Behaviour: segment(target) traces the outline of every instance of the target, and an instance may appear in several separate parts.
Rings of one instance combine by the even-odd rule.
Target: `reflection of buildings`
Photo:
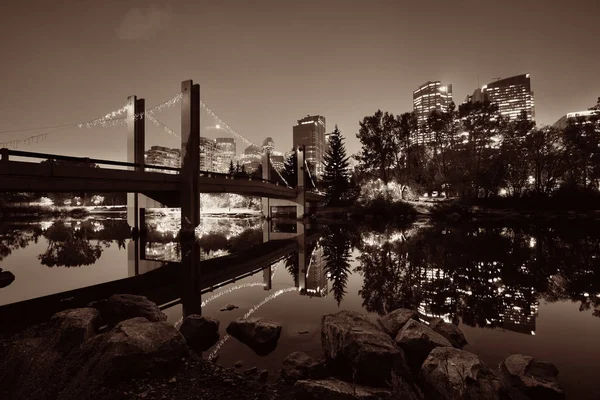
[[[306,274],[306,290],[304,294],[310,296],[325,297],[328,292],[328,281],[325,270],[326,264],[323,248],[322,246],[317,246],[310,256]]]
[[[215,172],[216,170],[217,164],[216,151],[217,153],[216,140],[207,138],[204,137],[200,137],[200,171],[208,171]]]
[[[180,167],[180,149],[173,149],[160,146],[153,146],[145,152],[145,164],[152,165],[157,165],[178,168]],[[176,174],[176,171],[168,171],[156,169],[148,168],[145,170],[151,172],[156,172]]]
[[[236,143],[234,138],[216,138],[216,172],[224,173],[228,172],[230,163],[233,162],[235,165],[236,147]]]
[[[501,316],[501,324],[505,329],[521,333],[530,334],[534,335],[536,326],[536,318],[538,311],[539,304],[535,299],[535,291],[533,288],[529,289],[523,288],[523,290],[511,288],[503,293],[504,312]]]
[[[325,117],[317,115],[312,117],[310,115],[302,119],[298,120],[298,125],[293,126],[293,147],[304,145],[306,153],[305,158],[308,164],[314,168],[315,173],[319,178],[323,172],[323,158],[325,150],[325,141],[326,121]]]

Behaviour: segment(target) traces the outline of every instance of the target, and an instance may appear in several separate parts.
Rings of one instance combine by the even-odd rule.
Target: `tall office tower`
[[[216,171],[222,173],[228,173],[230,163],[232,160],[235,165],[236,149],[236,143],[234,138],[216,138],[216,163],[217,167]]]
[[[206,171],[215,172],[217,167],[216,158],[216,140],[203,137],[200,137],[200,171]]]
[[[531,83],[530,74],[524,74],[498,80],[483,86],[482,91],[490,102],[498,104],[500,114],[508,118],[512,121],[516,120],[523,109],[527,112],[528,120],[535,122],[535,111],[534,94],[531,88]]]
[[[240,164],[244,166],[246,172],[250,173],[256,171],[262,163],[262,149],[254,145],[250,145],[243,151],[240,157]]]
[[[433,110],[445,111],[452,101],[452,84],[444,85],[439,81],[428,81],[422,85],[413,92],[413,106],[417,119],[419,127],[416,137],[413,141],[419,144],[426,144],[433,140],[432,135],[427,133],[422,127]]]
[[[326,147],[325,141],[326,121],[325,117],[317,115],[312,117],[310,115],[302,119],[298,120],[298,125],[293,126],[293,147],[304,145],[306,153],[305,158],[315,175],[320,178],[323,173],[323,158]]]
[[[262,151],[271,153],[274,149],[274,142],[272,138],[271,137],[267,137],[263,142],[262,147]]]
[[[157,165],[170,167],[179,168],[181,163],[180,158],[180,149],[173,149],[160,146],[153,146],[145,152],[145,164],[152,165]],[[158,172],[176,174],[176,171],[168,171],[157,169],[147,168],[146,170],[150,172]]]

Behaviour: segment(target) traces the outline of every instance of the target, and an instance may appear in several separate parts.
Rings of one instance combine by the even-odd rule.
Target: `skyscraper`
[[[153,146],[145,152],[145,164],[150,165],[155,165],[179,168],[181,163],[180,158],[180,149],[173,149],[160,146]],[[156,172],[176,174],[176,171],[169,171],[158,169],[147,168],[146,171],[151,172]]]
[[[254,145],[250,145],[243,151],[240,157],[240,164],[244,166],[246,172],[250,173],[256,171],[262,163],[262,149]]]
[[[322,176],[323,170],[323,158],[326,147],[325,141],[326,121],[325,117],[317,115],[312,117],[310,115],[302,119],[298,120],[298,125],[293,126],[293,147],[304,145],[306,152],[305,159],[312,167],[312,171],[318,177]]]
[[[507,78],[497,80],[482,87],[482,92],[489,101],[498,105],[500,114],[508,118],[512,121],[516,120],[521,112],[525,110],[530,121],[535,121],[535,111],[534,94],[531,88],[531,83],[530,74],[523,74]]]
[[[216,161],[216,140],[203,137],[200,137],[200,171],[206,171],[215,172],[217,164]]]
[[[445,111],[452,101],[452,84],[444,85],[439,81],[428,81],[422,85],[413,92],[413,106],[419,126],[415,141],[420,144],[424,144],[434,139],[424,131],[421,127],[427,120],[433,110]]]
[[[216,172],[227,173],[229,169],[230,162],[233,162],[235,165],[236,149],[236,143],[234,138],[224,137],[226,138],[216,138]]]

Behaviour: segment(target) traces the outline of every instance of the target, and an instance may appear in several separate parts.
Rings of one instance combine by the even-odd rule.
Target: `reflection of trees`
[[[350,270],[350,262],[351,239],[347,233],[348,229],[338,225],[334,225],[327,228],[323,235],[323,240],[322,244],[323,248],[325,263],[325,271],[328,275],[329,279],[332,283],[331,291],[339,306],[346,292],[347,281]]]
[[[580,310],[595,309],[594,315],[600,316],[600,273],[600,239],[594,230],[555,228],[452,227],[435,227],[406,236],[386,230],[387,241],[374,241],[372,235],[361,243],[360,266],[356,269],[364,278],[363,288],[359,293],[367,310],[381,314],[398,307],[409,307],[429,316],[444,316],[455,321],[459,316],[466,325],[492,327],[499,324],[517,330],[534,330],[538,301],[542,298],[548,301],[572,300],[581,303]]]
[[[59,266],[73,267],[94,264],[102,254],[103,248],[108,248],[115,241],[120,249],[124,249],[126,241],[129,237],[129,229],[126,221],[114,221],[109,220],[100,222],[90,221],[77,221],[74,226],[69,226],[63,221],[57,221],[44,232],[44,236],[48,241],[47,251],[38,256],[42,264],[50,267]],[[90,240],[96,240],[96,244],[92,244]]]
[[[41,229],[32,225],[18,225],[2,224],[0,227],[0,261],[9,256],[13,251],[27,247],[31,241],[37,243],[41,230]]]

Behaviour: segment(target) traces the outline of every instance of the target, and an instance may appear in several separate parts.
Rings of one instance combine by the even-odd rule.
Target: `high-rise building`
[[[433,110],[445,111],[452,101],[452,84],[443,85],[440,81],[428,81],[416,89],[413,93],[413,108],[417,118],[418,124],[418,133],[413,141],[421,144],[425,144],[433,140],[433,136],[429,134],[422,127]]]
[[[216,140],[203,137],[200,137],[200,170],[205,171],[216,172],[217,167],[216,152]]]
[[[236,143],[234,138],[224,137],[226,138],[216,138],[216,171],[222,173],[227,173],[231,162],[235,164],[236,152]]]
[[[244,166],[246,172],[250,173],[256,171],[262,162],[262,149],[254,145],[250,145],[243,151],[240,157],[240,164]]]
[[[497,104],[501,115],[508,118],[512,121],[516,120],[523,110],[527,113],[528,120],[535,121],[535,111],[534,94],[531,88],[531,83],[530,74],[523,74],[507,78],[497,80],[482,87],[482,92],[490,102]]]
[[[598,111],[590,110],[584,110],[586,111],[581,111],[568,113],[553,124],[552,126],[560,129],[564,129],[567,125],[570,119],[577,124],[581,123],[586,124],[591,122],[590,118],[595,115],[598,115]]]
[[[153,146],[145,152],[145,164],[151,165],[155,165],[179,168],[181,163],[181,154],[179,149],[173,149],[160,146]],[[176,171],[169,171],[157,169],[147,168],[146,171],[151,172],[156,172],[176,174]]]
[[[298,125],[293,126],[293,144],[294,148],[301,145],[305,145],[305,159],[317,177],[323,176],[323,158],[325,150],[325,141],[326,121],[325,117],[317,115],[312,117],[310,115],[302,119],[298,120]]]

